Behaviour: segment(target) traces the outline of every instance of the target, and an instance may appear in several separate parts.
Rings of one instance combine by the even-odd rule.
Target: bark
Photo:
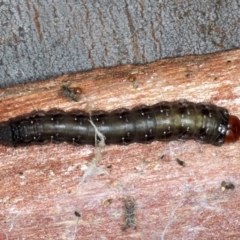
[[[0,239],[174,239],[240,239],[238,206],[240,201],[239,182],[239,142],[218,147],[188,141],[186,142],[154,142],[150,144],[133,144],[126,146],[109,145],[102,148],[91,146],[73,146],[67,143],[20,147],[16,148],[0,146],[0,186],[0,214]],[[64,110],[79,109],[89,112],[96,110],[110,111],[119,108],[132,108],[141,104],[150,105],[162,101],[171,101],[185,99],[195,102],[210,102],[227,108],[231,114],[239,116],[240,102],[240,50],[210,55],[194,56],[162,60],[145,65],[137,66],[129,65],[62,76],[45,81],[0,90],[0,108],[1,122],[13,117],[35,111],[57,108]],[[125,202],[130,199],[135,203],[134,210],[136,226],[123,231],[126,212]],[[63,85],[75,91],[78,90],[77,95],[80,100],[76,102],[60,93]],[[221,181],[232,182],[236,188],[222,191]],[[180,165],[178,159],[185,162],[184,166]]]

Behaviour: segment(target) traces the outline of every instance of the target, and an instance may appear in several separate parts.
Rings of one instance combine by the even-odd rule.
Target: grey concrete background
[[[130,63],[138,64],[150,62],[158,59],[193,54],[200,54],[221,51],[240,47],[240,0],[161,0],[157,1],[139,0],[52,0],[0,0],[0,87],[4,87],[47,78],[54,76],[102,67],[106,67]]]

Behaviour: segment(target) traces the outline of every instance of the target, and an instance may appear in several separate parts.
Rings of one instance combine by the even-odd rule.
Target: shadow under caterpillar
[[[0,124],[0,144],[11,146],[15,146],[33,144],[38,144],[48,142],[67,142],[73,144],[88,144],[95,145],[95,129],[90,122],[91,119],[98,131],[106,137],[105,144],[128,144],[136,142],[143,143],[149,143],[153,141],[194,140],[204,143],[219,146],[226,142],[234,142],[240,137],[240,122],[237,117],[229,114],[227,109],[212,104],[202,103],[195,103],[184,101],[176,101],[174,102],[161,102],[151,106],[143,106],[137,107],[131,110],[125,109],[119,109],[109,113],[101,111],[89,113],[78,111],[66,112],[60,111],[56,111],[41,112],[13,118]]]

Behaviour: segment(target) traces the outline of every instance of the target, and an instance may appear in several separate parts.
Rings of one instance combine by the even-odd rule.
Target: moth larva
[[[33,144],[48,142],[66,142],[74,144],[95,144],[95,130],[90,122],[90,118],[94,124],[99,132],[104,135],[106,144],[128,144],[136,142],[143,143],[148,143],[153,141],[194,140],[204,143],[219,146],[226,142],[234,142],[240,137],[240,121],[236,116],[230,115],[226,109],[212,104],[202,103],[195,103],[184,101],[177,101],[175,102],[161,102],[151,106],[141,106],[131,110],[125,109],[119,109],[109,113],[105,112],[91,112],[91,118],[89,114],[81,111],[75,112],[52,111],[34,114],[30,114],[27,116],[21,116],[0,124],[0,143],[3,144],[13,146]]]

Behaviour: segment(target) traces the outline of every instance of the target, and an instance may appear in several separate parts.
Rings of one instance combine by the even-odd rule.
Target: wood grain
[[[0,146],[0,182],[1,186],[0,197],[0,239],[147,239],[240,239],[238,206],[240,205],[239,176],[240,161],[239,156],[240,142],[220,147],[199,144],[193,141],[164,143],[156,142],[149,144],[132,144],[128,146],[113,145],[102,147],[83,146],[77,147],[65,143],[13,148]],[[89,112],[96,110],[111,111],[118,108],[132,108],[141,104],[150,105],[164,100],[169,101],[184,99],[195,102],[208,102],[225,107],[234,115],[240,116],[240,50],[215,54],[167,59],[140,66],[127,65],[106,69],[98,69],[93,71],[61,76],[50,80],[0,90],[0,111],[1,121],[34,111],[45,111],[55,108],[66,110],[79,109]],[[129,197],[133,198],[136,204],[135,213],[137,228],[122,229],[125,223],[124,202]],[[78,89],[79,101],[74,101],[60,94],[62,86],[67,86],[71,89]],[[236,189],[221,191],[221,181],[231,181]],[[177,158],[185,162],[184,166],[178,165]],[[81,216],[76,217],[76,210]]]

